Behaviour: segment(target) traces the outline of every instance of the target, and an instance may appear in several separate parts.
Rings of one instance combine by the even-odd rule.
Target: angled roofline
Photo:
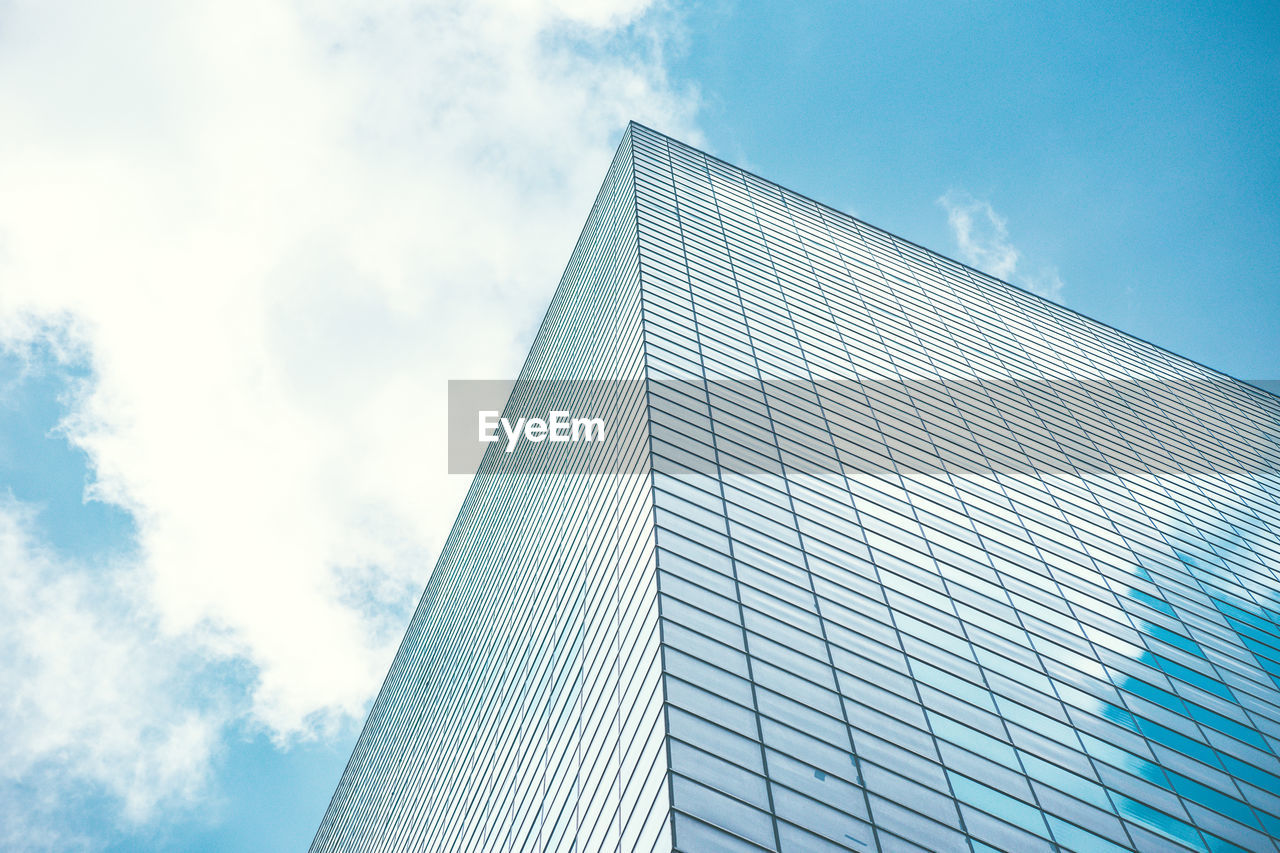
[[[833,206],[771,180],[646,125],[633,119],[628,122],[628,129],[633,126],[675,142],[710,159],[771,185],[776,186],[812,203],[916,248],[926,253],[940,257],[965,269],[1018,291],[1096,324],[1217,374],[1265,397],[1280,401],[1280,392],[1270,390],[1232,375],[1077,310],[1049,299],[1026,288],[996,277],[973,266],[868,222]]]

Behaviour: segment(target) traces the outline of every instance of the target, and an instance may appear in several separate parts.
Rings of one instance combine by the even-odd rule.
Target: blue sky
[[[290,4],[221,4],[217,10],[3,6],[0,10],[0,396],[0,752],[0,846],[17,849],[280,850],[307,846],[466,485],[444,473],[444,380],[510,375],[518,365],[627,119],[634,118],[921,244],[981,267],[1106,322],[1243,379],[1280,379],[1280,111],[1280,10],[1272,4],[1124,4],[1122,9],[1063,3],[706,3],[656,8],[641,0],[332,4],[302,19]]]
[[[690,16],[688,49],[674,67],[679,77],[697,82],[704,99],[700,119],[715,153],[942,253],[959,256],[954,238],[933,200],[956,188],[988,202],[1007,220],[1010,238],[1029,263],[1057,267],[1063,281],[1062,303],[1241,378],[1275,378],[1280,326],[1280,204],[1280,112],[1268,106],[1280,87],[1280,8],[1273,4],[1136,3],[1089,5],[1074,3],[801,3],[770,5],[749,18],[733,3],[709,3]]]

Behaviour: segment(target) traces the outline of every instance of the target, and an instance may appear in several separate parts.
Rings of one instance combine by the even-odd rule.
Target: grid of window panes
[[[674,844],[681,850],[1080,850],[1277,850],[1280,833],[1280,409],[1277,399],[945,259],[638,126],[632,126],[641,302],[650,403],[654,519]],[[984,380],[963,385],[1029,437],[1010,453],[1029,459],[1074,435],[1101,459],[1128,458],[1138,467],[1067,474],[1000,462],[981,422],[952,424],[951,443],[966,441],[974,464],[962,474],[936,465],[936,396],[962,392],[938,379]],[[727,472],[729,458],[749,460],[759,477]],[[691,445],[720,466],[690,464]],[[879,464],[848,458],[850,445]]]
[[[671,848],[661,697],[651,502],[648,477],[573,475],[531,467],[528,442],[496,466],[500,445],[489,448],[312,846],[313,851],[644,850]],[[636,378],[642,369],[630,148],[624,139],[520,376],[505,415],[545,411],[546,388],[574,387],[541,383],[537,379]],[[642,455],[647,446],[643,401],[633,396],[608,415],[615,453]],[[615,470],[640,467],[603,459]]]

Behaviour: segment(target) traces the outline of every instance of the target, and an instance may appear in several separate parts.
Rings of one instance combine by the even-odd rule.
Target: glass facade
[[[633,124],[622,143],[507,407],[536,410],[551,380],[618,379],[640,390],[608,397],[612,442],[590,472],[560,470],[532,445],[488,451],[311,849],[316,850],[755,850],[1280,851],[1280,399],[1005,284]]]

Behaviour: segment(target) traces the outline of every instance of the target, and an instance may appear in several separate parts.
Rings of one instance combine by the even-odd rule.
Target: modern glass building
[[[1280,851],[1280,399],[970,269],[635,124],[628,128],[506,408],[509,414],[603,406],[610,431],[607,446],[490,445],[314,842],[313,851],[645,850],[732,851]]]

